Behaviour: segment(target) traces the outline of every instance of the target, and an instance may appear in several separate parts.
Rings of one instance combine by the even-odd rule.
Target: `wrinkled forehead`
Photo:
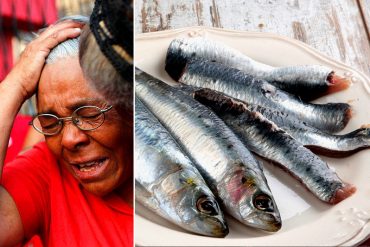
[[[78,59],[79,45],[79,37],[72,39],[68,39],[60,43],[52,49],[46,58],[45,65],[42,71],[39,83],[39,89],[44,86],[48,87],[50,83],[59,82],[52,79],[60,79],[58,77],[59,73],[66,75],[73,69],[73,66],[77,66],[76,69],[80,68],[80,65],[76,63],[76,59]],[[47,75],[50,73],[55,74],[55,76],[51,75]],[[43,80],[46,78],[48,80]]]
[[[70,56],[61,58],[51,63],[46,63],[44,66],[39,79],[37,90],[37,94],[39,98],[46,95],[55,90],[61,90],[66,89],[70,87],[73,88],[71,81],[76,80],[80,81],[83,77],[82,72],[79,65],[77,56]],[[78,87],[80,83],[75,82],[74,85]]]
[[[98,99],[103,100],[101,95],[89,86],[83,74],[79,63],[78,56],[71,56],[59,59],[53,63],[45,64],[40,77],[37,93],[37,101],[38,111],[44,112],[51,110],[56,111],[56,108],[60,109],[68,108],[72,105],[76,104],[83,99]]]

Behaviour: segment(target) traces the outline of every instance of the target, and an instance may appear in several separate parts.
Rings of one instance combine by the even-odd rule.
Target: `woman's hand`
[[[55,46],[69,38],[74,38],[80,35],[83,24],[69,20],[67,20],[50,26],[35,39],[27,45],[20,58],[12,70],[3,82],[6,83],[18,92],[23,101],[32,96],[35,92],[46,58],[50,52]]]
[[[83,23],[74,22],[70,20],[66,20],[49,27],[36,39],[31,42],[25,49],[17,63],[5,79],[0,84],[0,129],[1,133],[0,138],[0,177],[1,179],[2,170],[10,134],[14,119],[24,101],[35,93],[40,76],[45,63],[46,58],[50,52],[55,46],[69,38],[75,38],[80,34]]]

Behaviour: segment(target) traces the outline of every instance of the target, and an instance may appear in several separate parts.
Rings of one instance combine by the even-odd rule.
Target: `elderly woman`
[[[131,117],[125,118],[119,111],[118,107],[107,102],[104,97],[89,87],[80,67],[78,57],[78,42],[76,38],[80,33],[83,24],[70,21],[64,21],[48,28],[35,40],[29,44],[14,68],[4,81],[0,84],[0,131],[0,171],[3,171],[0,189],[0,246],[13,246],[36,234],[40,234],[45,245],[62,246],[132,246],[133,214],[132,205],[132,153],[133,149],[132,136],[133,132]],[[3,168],[3,162],[12,122],[22,103],[36,92],[38,113],[32,122],[35,129],[45,135],[45,142],[37,145]]]

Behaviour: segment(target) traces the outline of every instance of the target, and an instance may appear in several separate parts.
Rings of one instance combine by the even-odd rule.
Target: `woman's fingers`
[[[81,32],[81,28],[77,27],[68,27],[68,28],[57,30],[53,32],[46,37],[42,39],[37,42],[38,49],[41,53],[40,52],[41,58],[45,59],[52,49],[60,43],[68,39],[74,38],[79,36]]]
[[[72,20],[67,20],[61,22],[54,25],[49,26],[46,30],[42,32],[38,38],[33,41],[33,43],[39,44],[42,48],[41,50],[47,52],[53,48],[58,44],[64,41],[69,38],[74,38],[80,35],[81,31],[81,27],[82,28],[84,24],[78,22],[70,21]]]
[[[29,43],[21,55],[19,60],[11,72],[9,76],[11,76],[15,84],[17,84],[22,92],[23,97],[28,98],[34,93],[41,74],[42,69],[45,63],[46,58],[52,49],[60,43],[70,38],[74,38],[80,35],[83,24],[81,23],[70,21],[63,21],[48,28],[36,39]]]
[[[40,38],[42,39],[47,37],[58,31],[70,28],[83,28],[84,24],[84,23],[74,21],[70,20],[65,20],[58,23],[54,24],[53,24],[48,27],[43,31],[40,33],[38,38]]]

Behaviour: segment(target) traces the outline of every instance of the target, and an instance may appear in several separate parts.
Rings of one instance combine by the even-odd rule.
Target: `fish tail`
[[[342,137],[347,138],[356,138],[361,137],[367,139],[369,139],[370,141],[370,128],[360,128],[342,136]]]
[[[315,153],[324,155],[328,157],[339,158],[347,157],[359,151],[370,147],[370,128],[360,128],[349,133],[342,135],[330,135],[326,137],[330,138],[334,138],[337,143],[341,143],[339,149],[326,148],[324,144],[323,146],[317,145],[311,145],[309,144],[305,146]]]
[[[349,134],[342,135],[342,139],[349,140],[351,140],[359,145],[359,149],[363,149],[368,148],[370,147],[370,128],[361,128],[348,133]]]

